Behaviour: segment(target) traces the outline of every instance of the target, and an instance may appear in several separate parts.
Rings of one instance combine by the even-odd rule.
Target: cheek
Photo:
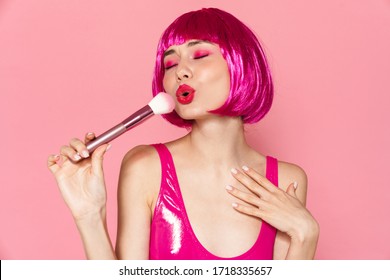
[[[229,96],[230,92],[230,74],[227,68],[228,67],[221,69],[219,76],[215,76],[215,79],[217,87],[219,87],[215,89],[220,93],[217,95],[215,95],[215,102],[219,104],[221,106],[225,103]]]
[[[230,74],[226,61],[224,61],[223,71],[222,69],[221,73],[224,73],[221,76],[222,84],[223,82],[224,86],[226,94],[226,100],[229,95],[230,91]]]
[[[202,98],[206,98],[201,102],[207,102],[204,104],[209,104],[207,110],[214,110],[220,107],[225,103],[229,96],[230,92],[230,76],[228,70],[227,72],[223,71],[209,72],[207,76],[207,80],[204,84],[208,86],[204,89],[206,93]],[[218,73],[218,75],[215,74]]]
[[[165,92],[170,94],[170,91],[172,91],[172,84],[173,84],[169,76],[169,74],[165,74],[163,80],[163,87]]]
[[[227,87],[227,91],[228,93],[226,94],[229,94],[230,90],[230,73],[227,67],[226,66],[225,73],[222,79],[223,79],[226,89]]]
[[[218,91],[222,94],[226,94],[226,98],[229,94],[230,88],[230,74],[227,67],[221,67],[219,70],[210,72],[210,74],[209,72],[210,82],[214,82],[214,85],[218,87]]]

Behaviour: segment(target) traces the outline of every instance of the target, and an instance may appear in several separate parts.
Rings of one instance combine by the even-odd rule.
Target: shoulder
[[[279,178],[283,180],[289,180],[291,184],[295,181],[299,183],[302,182],[307,182],[307,175],[303,168],[293,163],[286,162],[282,161],[278,161],[278,166]]]
[[[150,204],[158,192],[161,175],[161,166],[158,153],[153,146],[145,145],[141,145],[133,148],[127,152],[122,161],[119,179],[119,192],[122,193],[144,196]]]
[[[288,186],[296,181],[298,185],[297,194],[301,201],[305,204],[306,200],[307,188],[307,175],[303,168],[293,163],[286,162],[282,161],[278,161],[278,173],[279,187],[286,191]]]
[[[156,167],[159,163],[159,158],[158,154],[156,150],[153,146],[147,145],[140,145],[133,148],[127,152],[122,161],[121,172],[135,172],[148,173]]]

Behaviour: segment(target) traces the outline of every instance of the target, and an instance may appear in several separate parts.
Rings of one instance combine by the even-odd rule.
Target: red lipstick
[[[176,96],[179,103],[183,104],[187,104],[191,103],[193,99],[195,94],[195,90],[191,87],[189,85],[183,84],[184,85],[180,85],[176,92]]]

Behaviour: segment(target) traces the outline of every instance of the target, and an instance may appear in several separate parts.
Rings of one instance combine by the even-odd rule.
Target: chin
[[[178,110],[176,110],[177,113],[182,119],[187,120],[192,120],[201,119],[211,114],[206,111],[198,108],[181,108]]]
[[[209,110],[210,111],[220,108],[224,103],[211,106],[212,108],[205,108],[205,106],[199,106],[199,102],[195,101],[192,103],[184,105],[179,103],[180,104],[176,104],[176,111],[179,116],[183,119],[185,120],[189,120],[204,119],[211,116],[216,116],[216,114],[209,113]],[[209,104],[210,106],[210,101]]]

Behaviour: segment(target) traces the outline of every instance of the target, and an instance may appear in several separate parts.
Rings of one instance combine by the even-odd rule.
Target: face
[[[221,107],[225,102],[229,95],[230,85],[230,76],[227,64],[221,53],[219,46],[210,42],[195,40],[191,40],[181,45],[174,45],[165,50],[164,63],[165,72],[163,80],[163,85],[166,92],[175,98],[176,106],[176,111],[184,120],[199,119],[216,115],[206,112]]]

